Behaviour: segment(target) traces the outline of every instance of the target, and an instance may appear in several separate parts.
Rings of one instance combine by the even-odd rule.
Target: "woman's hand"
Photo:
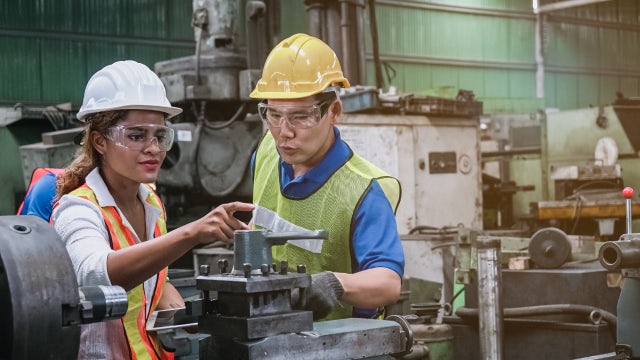
[[[234,217],[234,213],[240,211],[251,211],[255,208],[253,204],[240,202],[233,202],[220,205],[203,217],[193,223],[197,230],[196,235],[200,244],[208,244],[217,241],[222,241],[229,244],[233,242],[234,230],[250,230],[250,226]]]

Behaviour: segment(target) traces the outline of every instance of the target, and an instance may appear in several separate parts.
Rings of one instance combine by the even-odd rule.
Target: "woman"
[[[234,217],[234,211],[253,211],[253,205],[237,202],[219,206],[200,219],[167,233],[164,210],[160,199],[149,184],[156,182],[162,162],[173,143],[173,130],[164,124],[167,119],[180,113],[181,109],[172,107],[166,97],[164,87],[157,75],[144,65],[133,61],[120,61],[105,67],[92,76],[87,85],[78,118],[86,123],[82,150],[60,178],[57,184],[58,201],[52,215],[52,222],[63,241],[72,260],[80,286],[95,285],[118,285],[128,291],[129,310],[122,319],[82,326],[79,358],[135,359],[148,358],[155,359],[171,357],[145,329],[147,318],[156,309],[183,307],[184,301],[174,287],[166,281],[167,266],[197,245],[220,241],[232,242],[234,229],[250,229],[247,225]]]

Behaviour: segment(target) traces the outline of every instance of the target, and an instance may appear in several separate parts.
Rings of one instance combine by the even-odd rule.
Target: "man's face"
[[[312,96],[304,98],[285,100],[268,100],[267,104],[261,108],[268,127],[275,140],[278,151],[285,162],[293,166],[296,177],[305,173],[318,164],[327,152],[335,140],[333,129],[341,110],[341,103],[334,98],[330,103],[322,104]]]

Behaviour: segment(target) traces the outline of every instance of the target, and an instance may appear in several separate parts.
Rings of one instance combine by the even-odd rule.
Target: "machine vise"
[[[411,329],[402,317],[395,316],[390,320],[359,319],[355,318],[313,322],[312,311],[293,309],[292,297],[301,296],[311,285],[311,278],[303,264],[297,264],[294,272],[289,270],[289,264],[284,260],[278,266],[272,263],[271,246],[283,245],[289,240],[316,239],[320,241],[328,236],[326,231],[290,232],[279,233],[262,230],[248,230],[235,232],[234,262],[230,270],[227,259],[219,260],[220,274],[210,275],[208,265],[203,265],[195,284],[203,294],[203,299],[187,302],[186,313],[198,319],[197,332],[209,335],[209,340],[199,343],[207,348],[199,350],[200,357],[212,359],[337,359],[374,357],[408,352],[413,344]]]

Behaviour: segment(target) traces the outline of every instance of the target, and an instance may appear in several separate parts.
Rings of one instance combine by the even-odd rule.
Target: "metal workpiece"
[[[528,251],[531,259],[538,267],[547,269],[558,268],[571,258],[571,244],[566,233],[558,228],[550,227],[540,229],[533,234],[529,242]]]
[[[267,315],[244,317],[228,316],[211,314],[201,317],[198,322],[198,331],[204,333],[210,334],[215,337],[220,337],[242,341],[248,341],[277,336],[282,334],[297,333],[307,331],[311,331],[313,327],[313,316],[311,311],[291,311],[289,312],[278,313]]]
[[[501,277],[500,246],[501,242],[498,238],[479,236],[477,241],[478,261],[478,293],[479,315],[479,334],[481,358],[489,360],[501,360],[503,352],[503,313],[501,295]]]
[[[353,318],[318,322],[313,323],[312,330],[295,333],[290,333],[267,337],[258,341],[236,341],[227,337],[214,337],[216,353],[213,358],[217,359],[229,358],[229,354],[233,354],[232,359],[299,359],[314,360],[363,358],[402,353],[406,350],[406,335],[400,324],[394,321]]]
[[[294,232],[273,232],[265,230],[239,230],[234,233],[234,268],[232,272],[233,275],[245,275],[246,264],[251,265],[251,274],[259,275],[262,274],[261,267],[263,265],[271,266],[273,262],[272,257],[271,247],[275,245],[283,245],[289,240],[313,239],[322,240],[327,238],[327,232],[323,230]],[[276,272],[273,269],[268,272]]]
[[[261,275],[246,277],[244,275],[222,274],[203,276],[196,277],[196,285],[200,290],[209,291],[227,292],[245,294],[249,294],[258,293],[266,291],[273,291],[297,288],[305,288],[309,286],[311,282],[309,274],[303,273],[288,273],[284,275],[272,272],[267,275]]]

